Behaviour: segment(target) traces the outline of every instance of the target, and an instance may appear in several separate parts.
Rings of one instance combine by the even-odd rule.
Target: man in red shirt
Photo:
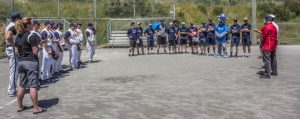
[[[276,26],[272,23],[272,19],[273,19],[271,15],[267,15],[265,18],[265,24],[261,29],[261,37],[262,49],[265,67],[265,73],[260,76],[260,78],[264,78],[268,79],[272,76],[270,75],[277,75],[277,65],[276,52],[276,48],[278,43],[277,38],[277,30]]]

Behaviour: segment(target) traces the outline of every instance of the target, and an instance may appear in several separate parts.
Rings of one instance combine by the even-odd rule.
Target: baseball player
[[[64,24],[58,23],[56,25],[57,28],[54,33],[57,42],[56,43],[58,47],[58,52],[57,52],[59,56],[57,60],[57,70],[60,75],[63,71],[62,66],[63,57],[64,53],[62,52],[64,52],[64,48],[65,42],[63,38],[62,29],[63,31],[63,25]]]
[[[175,28],[175,24],[172,22],[170,22],[170,25],[171,27],[167,29],[166,34],[167,32],[168,40],[169,50],[169,54],[171,54],[175,53],[176,49],[175,45],[176,45],[175,43],[178,36],[178,33]]]
[[[69,47],[69,56],[70,66],[71,70],[75,70],[79,69],[78,60],[79,56],[77,55],[79,55],[78,50],[79,52],[78,47],[79,42],[80,44],[80,40],[78,36],[79,36],[76,30],[77,28],[75,27],[77,27],[76,23],[71,23],[70,25],[70,29],[67,30],[64,37],[66,42],[68,43]]]
[[[95,53],[96,45],[97,47],[96,42],[95,34],[97,32],[94,30],[93,25],[92,23],[88,23],[87,25],[88,27],[85,32],[86,38],[86,45],[88,56],[88,62],[91,63],[93,62],[93,57]]]
[[[251,26],[252,25],[248,23],[248,19],[246,16],[244,19],[244,23],[245,24],[241,25],[241,30],[240,30],[242,34],[242,41],[244,56],[246,57],[250,56],[251,52],[251,44],[252,44],[250,36]],[[248,48],[248,55],[246,52],[246,48]]]
[[[202,22],[202,24],[200,26],[198,32],[199,30],[199,40],[200,52],[201,50],[200,55],[206,55],[206,43],[207,45],[206,40],[206,27],[205,29],[206,26],[204,22]]]
[[[235,53],[235,57],[239,56],[238,55],[238,48],[240,40],[240,25],[236,22],[238,22],[237,18],[235,18],[233,19],[234,23],[230,28],[231,38],[230,53],[230,57],[233,57],[233,47],[235,46],[236,51]]]
[[[216,43],[215,36],[216,38],[215,33],[215,25],[212,21],[212,18],[210,17],[208,18],[209,22],[206,27],[207,36],[206,40],[207,40],[208,47],[207,48],[208,55],[210,56],[215,54],[215,47]],[[213,53],[210,53],[210,47],[214,48],[213,49]]]
[[[54,60],[52,56],[53,51],[54,51],[52,46],[53,42],[53,37],[54,37],[52,33],[51,34],[52,24],[51,26],[50,21],[47,21],[44,23],[45,27],[40,33],[43,41],[41,42],[44,42],[42,51],[43,56],[42,67],[41,66],[42,75],[41,80],[47,80],[52,79],[53,74],[52,76],[51,68],[53,64]]]
[[[8,58],[9,64],[10,69],[9,82],[7,93],[10,96],[14,96],[16,95],[16,91],[17,85],[16,83],[18,74],[16,69],[17,63],[17,58],[15,48],[15,41],[17,36],[17,32],[15,26],[15,24],[16,22],[21,20],[22,18],[21,14],[19,13],[15,13],[11,15],[11,18],[12,22],[8,24],[5,30],[5,36],[6,40],[5,42],[6,50],[6,54]]]
[[[180,37],[181,49],[180,53],[184,52],[183,51],[183,48],[187,54],[187,43],[189,32],[189,27],[188,29],[185,25],[185,22],[180,23],[182,24],[182,26],[179,31]]]
[[[130,40],[129,39],[130,43],[129,54],[127,55],[132,56],[134,56],[134,51],[136,46],[137,34],[137,30],[135,26],[135,24],[133,21],[130,26],[132,27],[128,29],[127,34],[127,35]]]
[[[157,33],[158,39],[157,37],[158,41],[157,42],[158,46],[157,50],[157,54],[159,54],[159,50],[161,46],[163,47],[165,55],[167,53],[166,48],[166,25],[164,23],[164,19],[163,19],[161,20],[160,21],[160,25]]]
[[[80,42],[77,47],[78,47],[79,51],[78,54],[78,61],[80,67],[80,64],[84,64],[83,63],[81,60],[82,47],[83,39],[84,41],[83,36],[83,34],[81,28],[81,26],[82,24],[78,22],[76,24],[77,28],[76,31],[78,35],[78,37]]]
[[[141,46],[142,54],[142,55],[146,55],[144,53],[144,48],[142,36],[143,36],[143,32],[144,32],[140,22],[137,23],[138,27],[136,28],[137,30],[137,52],[139,56],[140,54],[139,49]]]
[[[149,51],[151,50],[152,55],[154,53],[153,49],[154,45],[154,36],[155,32],[152,26],[152,24],[149,24],[149,26],[147,30],[146,28],[145,34],[147,37],[147,46],[148,44],[147,49],[147,54],[151,53]]]

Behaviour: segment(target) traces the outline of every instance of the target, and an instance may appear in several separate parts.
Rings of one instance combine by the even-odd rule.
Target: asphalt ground
[[[32,115],[32,110],[27,110],[19,113],[15,112],[17,108],[16,97],[8,97],[6,93],[8,81],[8,64],[7,59],[0,59],[0,119],[67,119],[71,118],[86,119],[92,118],[99,119],[300,119],[300,113],[300,46],[279,46],[277,51],[278,59],[278,71],[279,75],[270,79],[259,79],[258,71],[261,71],[261,60],[257,58],[260,54],[257,46],[253,46],[253,52],[251,57],[247,58],[242,57],[225,59],[211,56],[203,56],[187,54],[179,54],[173,55],[165,54],[128,57],[128,49],[97,49],[95,59],[97,62],[85,65],[82,69],[64,74],[51,84],[44,84],[39,92],[39,104],[41,107],[48,108],[47,112],[36,115]],[[28,93],[25,97],[24,104],[28,106],[32,105]],[[86,60],[86,53],[84,50],[82,59]],[[63,62],[67,64],[67,57]]]

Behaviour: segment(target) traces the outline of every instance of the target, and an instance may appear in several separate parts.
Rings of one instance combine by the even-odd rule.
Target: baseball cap
[[[93,24],[92,23],[88,23],[87,26],[93,26]]]
[[[265,20],[270,21],[272,21],[273,17],[269,14],[268,13],[265,17]]]
[[[11,20],[14,21],[17,19],[22,19],[23,17],[20,13],[16,12],[17,13],[13,13],[11,16]]]

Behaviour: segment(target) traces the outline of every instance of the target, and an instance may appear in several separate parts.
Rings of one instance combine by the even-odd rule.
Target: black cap
[[[207,19],[210,21],[212,21],[212,18],[210,17]]]
[[[58,23],[57,22],[56,27],[62,27],[64,25],[62,23]]]
[[[17,13],[13,13],[11,16],[11,20],[14,21],[17,19],[22,19],[23,17],[21,14],[16,12]]]
[[[70,23],[70,27],[75,26],[76,26],[76,23]]]
[[[50,25],[54,26],[55,24],[55,22],[54,21],[50,21]]]
[[[86,25],[90,27],[94,25],[92,23],[88,23],[88,24]]]
[[[44,25],[46,25],[50,24],[50,20],[49,22],[48,20],[44,22]]]

